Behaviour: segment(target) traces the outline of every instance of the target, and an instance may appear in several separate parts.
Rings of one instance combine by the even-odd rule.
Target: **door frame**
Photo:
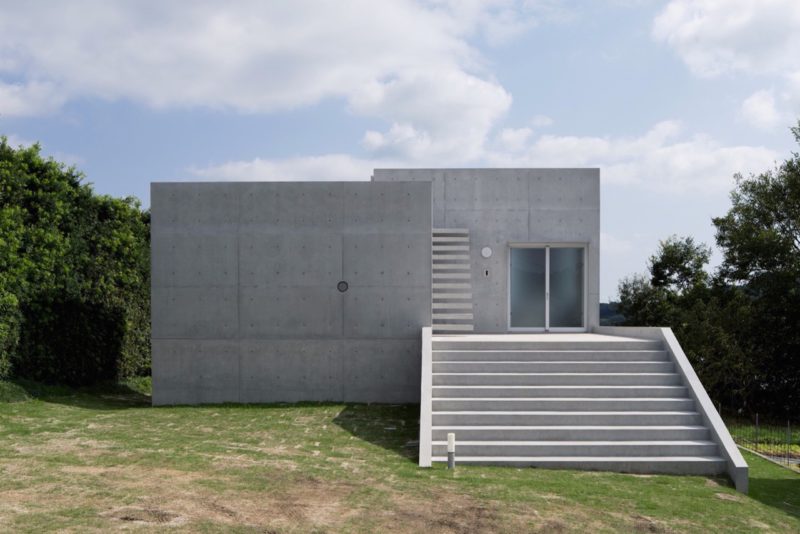
[[[588,243],[584,242],[509,242],[507,246],[507,330],[511,332],[553,333],[562,332],[587,332],[587,317],[588,297],[587,293],[588,273]],[[545,327],[511,327],[511,272],[512,252],[513,248],[545,248]],[[550,314],[550,248],[581,248],[583,252],[583,288],[582,327],[559,327],[551,328],[549,324]]]

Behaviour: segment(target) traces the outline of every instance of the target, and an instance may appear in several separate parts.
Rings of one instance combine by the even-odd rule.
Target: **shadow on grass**
[[[348,404],[333,420],[334,423],[354,436],[360,439],[388,450],[416,464],[418,458],[419,410],[419,405]]]
[[[752,455],[747,454],[746,459],[750,467],[749,496],[754,499],[764,504],[778,509],[796,518],[800,518],[800,475],[788,469]]]
[[[151,397],[140,390],[123,383],[103,383],[88,387],[76,388],[60,385],[50,385],[22,379],[15,379],[4,383],[3,393],[5,394],[2,400],[6,402],[19,402],[35,399],[41,400],[45,402],[98,410],[118,410],[132,408],[141,408],[151,405]]]

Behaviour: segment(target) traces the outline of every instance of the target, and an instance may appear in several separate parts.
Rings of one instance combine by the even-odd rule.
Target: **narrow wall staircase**
[[[660,342],[594,334],[482,335],[432,336],[431,461],[445,462],[447,433],[455,433],[457,464],[493,464],[603,470],[646,473],[717,474],[725,472],[726,464],[675,369]]]
[[[473,331],[472,287],[471,282],[469,229],[458,229],[436,228],[432,232],[432,330],[434,334],[469,332]]]

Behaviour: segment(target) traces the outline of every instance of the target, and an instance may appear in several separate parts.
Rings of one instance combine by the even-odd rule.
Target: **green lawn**
[[[0,531],[62,530],[80,532],[116,529],[217,532],[528,532],[744,532],[749,531],[800,532],[800,476],[746,453],[751,469],[750,496],[735,493],[726,479],[634,475],[511,468],[458,467],[454,474],[440,467],[424,470],[416,467],[417,406],[313,405],[222,406],[150,408],[146,381],[128,385],[83,391],[0,382],[0,521]]]

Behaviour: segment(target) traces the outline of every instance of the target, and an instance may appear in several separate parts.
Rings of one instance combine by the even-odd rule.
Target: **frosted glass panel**
[[[550,313],[549,320],[551,328],[566,327],[583,327],[583,266],[584,252],[582,248],[560,248],[552,247],[550,251]]]
[[[545,316],[546,252],[544,248],[511,248],[511,327],[545,327]]]

